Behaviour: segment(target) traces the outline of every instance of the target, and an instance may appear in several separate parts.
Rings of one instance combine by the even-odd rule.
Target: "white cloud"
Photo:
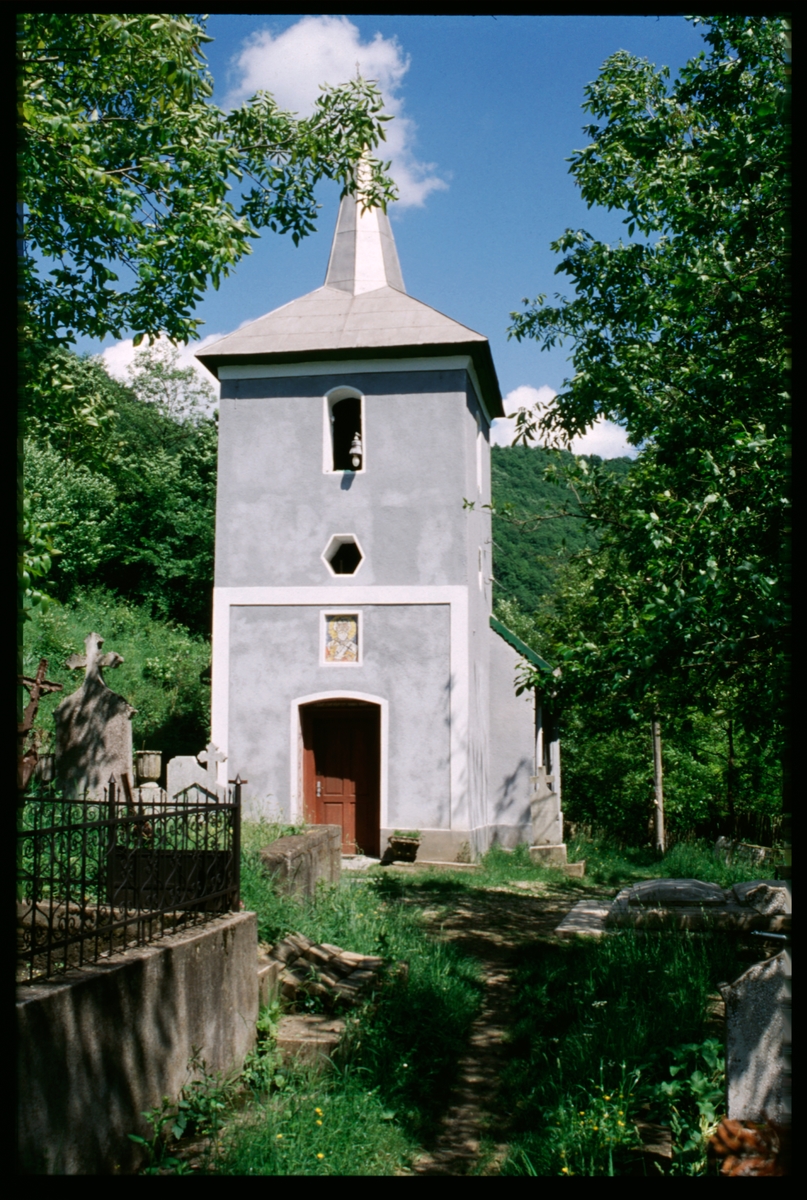
[[[104,350],[100,356],[109,374],[124,383],[128,382],[128,369],[133,362],[137,351],[131,338],[119,341]],[[218,395],[218,381],[194,356],[203,347],[221,338],[223,334],[213,333],[200,340],[184,345],[176,346],[179,352],[178,365],[183,368],[190,365],[201,379],[210,383]],[[169,341],[161,338],[156,340]],[[148,344],[145,340],[143,346]]]
[[[277,36],[268,29],[259,30],[246,41],[231,63],[231,73],[236,80],[224,100],[224,108],[240,104],[259,90],[269,91],[281,107],[304,116],[311,115],[321,84],[340,85],[355,76],[357,61],[363,78],[376,80],[384,96],[386,111],[396,118],[386,126],[387,140],[376,151],[377,155],[391,161],[391,174],[398,186],[400,206],[421,206],[431,191],[447,188],[446,182],[434,174],[435,164],[419,162],[414,155],[416,124],[403,113],[404,104],[400,89],[410,61],[395,38],[386,39],[378,32],[371,41],[362,44],[359,30],[346,16],[306,16]]]
[[[604,459],[626,456],[635,458],[638,450],[629,444],[624,429],[612,422],[599,419],[592,428],[582,435],[572,440],[571,449],[574,454],[597,455]],[[522,408],[543,410],[549,404],[557,393],[547,385],[536,388],[529,385],[521,385],[506,395],[503,400],[504,411],[510,413]],[[515,430],[515,419],[510,417],[494,419],[491,428],[491,445],[511,446]]]

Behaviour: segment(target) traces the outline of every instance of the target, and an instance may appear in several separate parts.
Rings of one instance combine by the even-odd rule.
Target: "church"
[[[205,347],[198,357],[220,382],[212,680],[212,740],[226,756],[219,782],[242,775],[246,817],[281,814],[290,821],[337,824],[343,829],[343,852],[380,856],[394,831],[418,831],[422,861],[470,861],[494,844],[537,843],[562,850],[559,747],[531,691],[515,694],[516,670],[525,657],[548,672],[552,669],[492,616],[490,425],[505,413],[488,339],[407,294],[388,216],[347,196],[341,203],[324,285]]]

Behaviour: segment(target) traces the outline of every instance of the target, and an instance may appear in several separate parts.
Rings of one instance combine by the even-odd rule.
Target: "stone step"
[[[345,1021],[323,1014],[303,1014],[283,1016],[278,1024],[276,1044],[284,1062],[321,1069],[329,1063],[345,1031]]]
[[[556,936],[563,938],[579,935],[595,937],[600,937],[606,933],[605,924],[611,908],[610,904],[587,900],[583,900],[578,903],[567,915],[555,930]]]

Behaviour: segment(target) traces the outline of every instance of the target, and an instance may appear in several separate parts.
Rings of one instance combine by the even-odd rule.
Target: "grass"
[[[650,876],[699,877],[727,884],[749,873],[716,864],[707,846],[678,845],[663,859],[589,839],[572,843],[570,857],[585,857],[592,869],[586,882],[568,878],[562,871],[532,864],[526,846],[509,852],[494,846],[476,871],[427,871],[410,876],[381,870],[346,875],[338,888],[320,888],[315,903],[277,895],[257,852],[272,839],[298,830],[278,822],[243,826],[242,896],[245,907],[257,912],[260,941],[273,944],[291,932],[409,964],[409,982],[393,976],[351,1017],[342,1058],[329,1072],[319,1075],[281,1065],[271,1037],[277,1014],[264,1013],[259,1047],[242,1076],[252,1095],[243,1113],[228,1122],[214,1168],[216,1173],[239,1175],[391,1175],[407,1167],[420,1149],[430,1145],[447,1104],[482,992],[478,966],[451,944],[427,934],[415,896],[426,891],[445,897],[528,881],[574,892],[594,881],[611,887]],[[538,939],[518,952],[514,974],[516,996],[502,1098],[513,1115],[513,1138],[502,1173],[534,1175],[621,1175],[635,1171],[636,1119],[669,1124],[675,1141],[677,1174],[705,1173],[705,1139],[723,1102],[723,1050],[708,1021],[708,1000],[719,982],[739,974],[737,945],[729,939],[677,934],[639,935],[628,931],[597,942],[553,943]]]
[[[338,887],[320,887],[315,902],[278,895],[260,863],[258,848],[266,845],[269,826],[247,828],[242,855],[242,896],[245,907],[258,913],[259,940],[272,944],[291,932],[409,964],[408,980],[396,975],[381,984],[352,1021],[340,1063],[324,1075],[281,1066],[272,1046],[271,1020],[265,1021],[263,1042],[244,1073],[255,1094],[244,1113],[230,1123],[216,1167],[216,1173],[243,1175],[331,1174],[335,1175],[394,1174],[431,1140],[454,1083],[458,1061],[480,1003],[482,989],[477,964],[450,945],[427,936],[419,909],[398,902],[394,881],[384,876],[349,877]]]
[[[713,846],[702,840],[679,841],[661,858],[649,847],[625,847],[605,837],[588,837],[580,835],[568,843],[569,861],[586,859],[586,877],[590,882],[622,887],[646,878],[694,878],[728,887],[735,883],[759,878],[771,869],[740,862],[729,865],[715,857]]]
[[[226,1142],[217,1166],[217,1174],[289,1176],[306,1175],[390,1175],[407,1162],[413,1147],[377,1088],[371,1087],[364,1071],[350,1066],[324,1077],[303,1073],[290,1074],[282,1087],[263,1103],[252,1107],[246,1120],[239,1123]]]
[[[679,934],[638,935],[629,930],[594,943],[577,939],[569,944],[527,946],[521,951],[515,974],[516,995],[510,1045],[510,1059],[503,1081],[507,1094],[515,1098],[514,1136],[504,1174],[630,1174],[638,1140],[633,1127],[637,1119],[670,1125],[673,1133],[676,1174],[703,1174],[706,1170],[705,1137],[712,1129],[725,1099],[722,1049],[708,1018],[708,1001],[719,982],[736,977],[743,968],[737,942],[725,937]]]
[[[590,888],[592,884],[613,887],[623,887],[647,878],[694,878],[728,887],[737,882],[760,878],[760,867],[738,862],[729,866],[717,859],[710,844],[702,841],[679,842],[661,858],[649,847],[623,847],[604,837],[588,837],[580,835],[568,842],[567,853],[569,862],[586,860],[585,879],[570,878],[561,869],[533,863],[529,856],[529,847],[523,843],[510,851],[496,844],[481,858],[478,871],[467,871],[433,868],[405,878],[409,887],[424,885],[447,894],[506,886],[519,882],[543,883],[572,893]]]

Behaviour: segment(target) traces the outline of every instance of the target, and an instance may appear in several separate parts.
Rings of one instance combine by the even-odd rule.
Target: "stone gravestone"
[[[101,799],[112,775],[120,787],[125,782],[131,787],[133,780],[133,763],[131,718],[136,710],[121,696],[111,691],[104,681],[101,669],[118,667],[125,660],[116,653],[101,654],[104,639],[94,631],[85,638],[85,655],[72,655],[64,665],[70,669],[85,668],[85,678],[80,688],[62,701],[54,712],[56,731],[55,765],[57,777],[67,793],[77,797],[86,793],[90,798]]]
[[[726,1062],[728,1119],[757,1122],[769,1120],[781,1123],[790,1118],[788,1052],[790,1039],[789,1008],[790,956],[786,950],[774,957],[754,965],[732,984],[720,987],[726,1008]]]
[[[221,796],[226,795],[226,788],[217,784],[217,763],[226,761],[226,757],[212,742],[196,756],[178,756],[168,761],[167,768],[167,792],[170,799],[191,786],[196,785]]]

